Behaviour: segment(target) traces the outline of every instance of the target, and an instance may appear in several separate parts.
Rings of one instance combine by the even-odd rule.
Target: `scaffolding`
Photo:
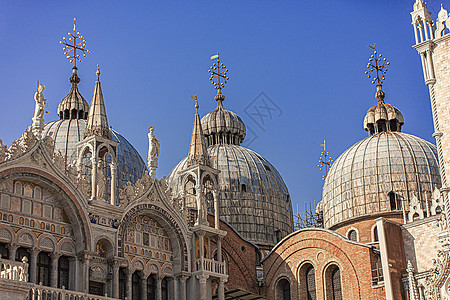
[[[305,202],[305,208],[303,212],[299,212],[298,203],[296,213],[294,213],[294,230],[298,230],[306,228],[323,228],[323,212],[316,212],[316,203],[314,200],[313,205],[310,202],[308,208],[308,203]]]

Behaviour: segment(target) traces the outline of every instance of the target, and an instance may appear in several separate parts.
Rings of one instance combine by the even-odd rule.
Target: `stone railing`
[[[226,264],[225,262],[221,262],[211,259],[203,258],[199,258],[194,260],[194,272],[197,271],[203,271],[220,274],[225,275],[226,275]]]
[[[35,286],[30,290],[28,300],[110,300],[119,299],[108,297],[107,295],[103,296],[100,296],[79,292],[62,289],[48,287],[40,285],[39,286]]]
[[[28,266],[27,259],[25,256],[22,260],[22,262],[18,262],[0,258],[0,278],[2,279],[6,279],[16,281],[28,282]]]

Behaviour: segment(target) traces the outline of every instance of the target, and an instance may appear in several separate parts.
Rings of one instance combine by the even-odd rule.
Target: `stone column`
[[[91,159],[91,200],[92,200],[96,199],[97,191],[97,161],[98,161],[95,155],[95,153],[93,153]]]
[[[115,162],[111,162],[110,166],[111,172],[111,194],[110,201],[111,205],[116,205],[116,194],[117,176],[117,165]]]
[[[30,282],[35,283],[37,283],[37,257],[40,251],[36,248],[34,247],[30,249],[29,248],[30,256],[30,268],[29,266],[30,274]]]
[[[219,204],[218,193],[215,189],[213,192],[214,201],[214,205],[215,223],[215,228],[218,229],[219,229],[219,217],[220,209]]]
[[[218,262],[222,262],[222,251],[221,247],[222,237],[218,236],[217,237],[216,241],[217,245],[217,260]]]
[[[18,245],[14,243],[12,243],[7,246],[8,248],[9,255],[8,259],[12,261],[15,261],[17,249],[18,249]],[[20,256],[19,258],[20,262],[22,259]],[[5,258],[6,260],[6,257]]]
[[[381,257],[382,268],[384,280],[386,300],[394,300],[394,294],[391,279],[388,257],[385,232],[384,229],[384,220],[381,216],[380,218],[375,219],[379,237],[379,246]]]
[[[159,273],[157,277],[156,290],[156,300],[162,300],[162,290],[161,287],[163,278],[164,280],[164,275],[160,274]]]
[[[127,279],[126,288],[126,295],[127,299],[131,300],[132,298],[132,275],[134,272],[135,271],[131,269],[127,269],[127,276],[126,281]]]
[[[84,271],[85,283],[84,288],[85,286],[85,292],[88,293],[89,293],[89,273],[90,263],[90,259],[89,257],[85,257],[84,260]]]
[[[113,259],[109,262],[112,269],[112,294],[113,298],[119,298],[119,270],[120,266],[119,262]]]
[[[199,259],[200,257],[202,262],[203,261],[204,253],[204,240],[205,232],[200,231],[198,232],[199,244]],[[203,265],[200,267],[203,268]]]
[[[79,261],[77,257],[70,257],[69,260],[69,285],[64,287],[67,289],[76,291],[80,291],[79,282],[80,281],[76,279],[78,279],[80,275],[79,270]]]
[[[199,280],[200,286],[200,290],[199,292],[200,298],[198,299],[203,300],[207,300],[207,286],[206,284],[209,277],[208,275],[197,275],[197,279]]]
[[[172,277],[171,283],[172,287],[171,286],[172,294],[172,298],[173,300],[177,300],[179,299],[178,294],[179,294],[178,289],[178,281],[177,277]]]
[[[225,278],[221,278],[219,279],[218,288],[218,300],[225,300],[225,284],[227,280]]]
[[[188,277],[183,275],[179,277],[180,283],[180,295],[179,299],[182,300],[186,300],[186,282]]]
[[[141,288],[140,286],[141,292],[141,300],[147,300],[147,292],[148,294],[147,287],[147,282],[148,274],[146,274],[142,273],[141,282]]]
[[[57,253],[51,253],[50,256],[52,260],[51,265],[51,287],[58,287],[58,261],[61,254]]]

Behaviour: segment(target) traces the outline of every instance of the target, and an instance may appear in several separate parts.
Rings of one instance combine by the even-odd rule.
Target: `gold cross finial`
[[[390,64],[390,63],[386,61],[386,58],[381,59],[382,55],[381,54],[377,54],[376,46],[375,44],[372,46],[368,46],[375,52],[371,56],[368,63],[367,68],[370,70],[365,72],[365,74],[368,74],[368,78],[371,78],[371,73],[376,70],[376,77],[373,78],[372,83],[377,83],[377,85],[382,85],[383,81],[385,78],[384,74],[388,71],[386,66]]]
[[[321,144],[319,145],[323,147],[323,150],[319,159],[319,164],[318,166],[321,172],[325,167],[325,175],[321,176],[324,181],[326,177],[328,172],[328,168],[330,168],[333,162],[332,158],[329,154],[329,153],[326,149],[326,147],[325,138],[323,144]]]
[[[80,54],[77,54],[77,50],[82,52],[83,57],[86,57],[86,53],[90,53],[90,50],[85,49],[86,45],[86,41],[82,35],[77,31],[76,26],[76,18],[73,19],[74,24],[73,29],[73,33],[68,32],[69,38],[63,37],[63,41],[60,41],[60,44],[64,46],[63,50],[66,57],[70,62],[74,64],[75,68],[77,60],[80,62],[82,61]],[[72,42],[72,44],[68,44]]]
[[[228,68],[227,70],[223,63],[220,63],[219,54],[218,52],[216,55],[211,56],[211,60],[217,59],[217,61],[212,65],[208,71],[211,75],[210,79],[211,83],[216,87],[214,88],[219,90],[223,88],[229,78],[227,76]]]
[[[324,138],[323,144],[319,145],[321,146],[325,149],[323,150],[326,151],[326,143]]]
[[[194,100],[195,100],[195,101],[196,114],[198,114],[198,107],[199,109],[198,101],[197,99],[198,95],[191,95],[191,99]]]

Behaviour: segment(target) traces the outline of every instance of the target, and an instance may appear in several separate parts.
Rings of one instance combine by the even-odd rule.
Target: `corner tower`
[[[449,14],[442,6],[435,23],[432,22],[430,12],[428,11],[426,3],[422,0],[416,0],[413,6],[413,11],[411,12],[413,29],[415,38],[415,45],[412,47],[419,52],[423,69],[424,81],[429,90],[434,126],[435,131],[433,135],[436,141],[442,185],[441,192],[443,193],[445,210],[447,217],[449,214],[450,204],[448,195],[449,189],[447,174],[450,174],[450,118],[449,114],[450,100],[448,96],[450,92],[450,71],[447,66],[449,62],[448,58],[448,54],[450,50],[450,36],[449,32],[450,24]]]

